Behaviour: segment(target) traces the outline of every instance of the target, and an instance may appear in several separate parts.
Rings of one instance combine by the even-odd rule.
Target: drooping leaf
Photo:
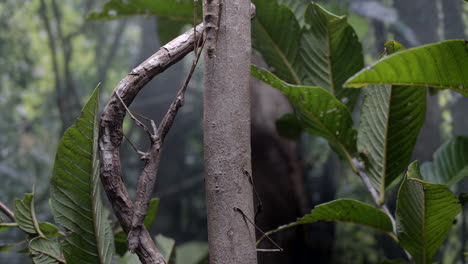
[[[324,137],[333,148],[346,160],[351,164],[352,156],[356,151],[356,132],[352,127],[353,123],[351,115],[347,107],[328,92],[320,87],[300,86],[292,85],[285,82],[266,70],[257,67],[253,65],[251,71],[252,75],[284,93],[289,99],[294,109],[297,119],[301,121],[304,130],[312,134]]]
[[[397,230],[397,234],[401,246],[407,250],[412,256],[416,264],[424,264],[431,263],[432,259],[440,246],[446,238],[455,218],[461,210],[461,205],[456,197],[446,186],[437,184],[431,184],[420,180],[421,175],[416,161],[409,166],[407,173],[407,177],[401,185],[398,193],[396,214]]]
[[[279,134],[281,136],[289,139],[296,140],[299,138],[303,130],[304,130],[300,121],[292,114],[285,114],[285,115],[276,121],[276,127]]]
[[[29,250],[32,256],[33,263],[38,264],[48,264],[65,263],[60,248],[59,244],[56,242],[42,237],[38,237],[31,240],[29,246]]]
[[[88,17],[89,20],[116,19],[128,16],[139,15],[156,15],[162,17],[167,17],[173,19],[189,22],[189,23],[193,21],[193,16],[194,0],[180,0],[176,1],[168,0],[109,0],[104,5],[104,6],[100,12],[93,12]],[[198,3],[199,10],[198,14],[201,14],[201,0]],[[197,16],[201,19],[201,15]]]
[[[173,251],[175,246],[175,240],[171,238],[163,236],[162,234],[158,234],[155,238],[155,243],[157,247],[160,251],[167,263],[171,260]]]
[[[282,79],[290,83],[297,84],[302,84],[302,78],[300,72],[300,65],[298,60],[299,44],[301,33],[301,28],[293,12],[287,6],[278,4],[276,0],[254,0],[253,2],[256,6],[256,15],[252,23],[252,44],[254,49],[260,52],[264,60],[270,67],[274,68],[273,72]]]
[[[385,189],[400,175],[404,172],[410,162],[411,156],[420,130],[425,120],[426,102],[426,89],[419,87],[410,87],[386,85],[371,85],[364,88],[364,97],[361,109],[360,123],[357,141],[358,151],[364,156],[364,160],[366,164],[366,169],[373,185],[380,193],[381,201],[384,201]],[[395,42],[389,42],[384,46],[387,54],[403,48],[402,46],[395,46]]]
[[[66,130],[58,146],[50,188],[52,213],[56,222],[67,230],[67,234],[62,243],[63,252],[68,263],[110,263],[113,250],[113,239],[112,232],[103,207],[100,194],[99,165],[97,154],[98,124],[99,91],[97,87],[83,109],[81,115],[77,120],[75,125]]]
[[[360,70],[364,66],[363,62],[362,47],[354,30],[348,23],[346,17],[341,17],[333,15],[315,3],[311,3],[308,7],[305,16],[306,25],[300,45],[300,52],[301,64],[303,72],[303,80],[302,84],[317,86],[321,87],[327,90],[352,109],[360,92],[350,89],[345,89],[341,86],[348,78]]]
[[[205,242],[200,242],[194,241],[192,242],[188,242],[181,245],[176,248],[176,264],[199,264],[203,263],[207,260],[208,256],[208,244]]]
[[[428,182],[438,184],[443,184],[449,186],[454,184],[468,176],[468,137],[464,136],[457,136],[444,143],[433,155],[433,161],[422,163],[421,170],[422,179]]]
[[[24,199],[20,200],[21,199],[15,199],[13,208],[17,224],[24,231],[30,234],[37,234],[40,236],[44,237],[39,226],[39,222],[38,222],[34,208],[34,193],[26,193]]]
[[[312,209],[311,213],[304,216],[296,221],[286,225],[281,226],[278,228],[267,233],[269,235],[299,225],[312,223],[320,221],[330,221],[349,222],[364,225],[389,234],[393,231],[393,226],[391,220],[384,212],[369,205],[356,200],[348,199],[340,199],[318,205]]]
[[[390,84],[410,86],[418,86],[451,89],[468,97],[468,45],[466,41],[462,40],[449,40],[437,43],[421,46],[396,53],[365,68],[352,77],[346,82],[345,86],[358,88],[368,84]]]

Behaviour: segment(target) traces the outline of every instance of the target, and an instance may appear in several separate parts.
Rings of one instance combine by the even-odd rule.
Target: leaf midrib
[[[298,76],[294,70],[292,66],[286,58],[285,56],[277,44],[273,39],[272,37],[268,32],[262,23],[257,19],[257,21],[260,26],[260,27],[265,34],[269,39],[273,45],[272,45],[279,55],[281,59],[285,64],[288,70],[291,74],[293,78],[293,81],[298,85],[302,84]]]

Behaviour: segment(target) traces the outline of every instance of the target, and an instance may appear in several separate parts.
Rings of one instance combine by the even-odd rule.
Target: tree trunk
[[[299,158],[297,154],[297,142],[279,136],[276,129],[275,121],[285,114],[292,113],[292,109],[286,97],[279,91],[252,76],[251,80],[252,108],[252,166],[255,188],[259,197],[259,201],[254,194],[254,201],[262,206],[262,210],[256,216],[256,225],[263,231],[271,230],[294,221],[306,213],[306,197]],[[285,252],[258,252],[258,264],[290,264],[305,263],[301,258],[304,252],[310,253],[310,249],[306,249],[303,226],[276,233],[271,237]],[[276,246],[266,239],[257,247],[276,250]],[[252,56],[252,63],[261,67],[268,67],[258,56]],[[311,260],[313,255],[309,253],[307,261]],[[263,235],[257,230],[257,238]]]
[[[208,238],[210,254],[210,264],[257,264],[257,259],[255,247],[255,231],[251,221],[254,221],[254,213],[251,168],[250,127],[250,93],[249,89],[251,45],[250,32],[250,0],[232,0],[223,2],[221,9],[219,28],[206,49],[205,56],[204,128],[204,148],[206,176],[205,180],[208,226]],[[213,0],[206,0],[204,4],[205,25],[209,25],[206,19],[217,18],[217,14],[211,12],[215,9],[209,10],[209,5],[219,1]],[[214,21],[213,29],[218,27]],[[207,34],[214,33],[207,30]]]

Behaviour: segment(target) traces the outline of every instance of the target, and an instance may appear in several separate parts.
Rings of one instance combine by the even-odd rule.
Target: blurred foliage
[[[32,184],[36,184],[36,210],[43,220],[47,215],[47,190],[57,143],[65,125],[60,118],[62,110],[56,102],[60,95],[54,84],[56,76],[64,77],[63,69],[67,61],[63,52],[67,47],[58,35],[59,25],[63,35],[69,36],[71,79],[75,87],[77,101],[82,104],[98,81],[103,83],[102,97],[105,102],[112,88],[137,62],[141,49],[141,18],[110,21],[85,21],[88,10],[101,11],[105,0],[43,1],[48,6],[47,14],[52,25],[52,37],[57,46],[56,54],[59,65],[59,72],[54,71],[50,41],[43,20],[39,14],[40,1],[20,0],[1,0],[0,5],[0,176],[2,180],[0,200],[11,206],[14,198],[31,189]],[[201,99],[201,76],[198,72],[190,85],[187,104],[182,110],[192,122],[185,131],[188,139],[184,149],[184,165],[190,178],[161,190],[162,206],[164,202],[180,196],[180,207],[174,208],[179,216],[176,224],[187,234],[204,238],[203,230],[194,219],[204,219],[205,210],[203,200],[203,164],[201,136]],[[335,255],[334,263],[381,263],[384,253],[377,245],[381,239],[374,232],[351,224],[337,224],[336,228]],[[374,61],[382,50],[376,47],[380,38],[392,39],[395,34],[388,24],[383,25],[383,33],[377,30],[376,19],[361,14],[350,6],[359,0],[329,0],[321,2],[325,8],[339,15],[348,15],[348,21],[353,27],[362,43],[366,62]],[[326,142],[315,137],[302,135],[301,155],[305,170],[306,189],[313,190],[314,180],[326,174],[330,150]],[[463,113],[457,118],[454,105],[468,101],[447,90],[436,95],[443,110],[443,123],[441,129],[445,139],[451,138],[455,126],[466,123]],[[346,169],[339,169],[335,172],[336,180],[328,179],[336,190],[335,198],[346,197],[371,202],[361,183]],[[454,263],[455,259],[459,260],[463,244],[453,247],[463,230],[464,221],[460,218],[443,251],[443,263]],[[187,23],[159,17],[157,29],[161,44],[167,42],[179,33]],[[133,124],[126,123],[125,131],[132,135],[132,140],[139,142],[144,138],[132,129]],[[17,235],[10,231],[0,233],[1,244],[8,244]],[[138,157],[129,161],[128,175],[134,175],[139,169]],[[59,24],[52,8],[53,1],[57,4],[61,20]],[[310,200],[323,194],[316,188],[308,194]],[[464,4],[462,17],[468,25],[468,4]],[[10,259],[5,261],[5,254],[0,254],[0,263],[16,263]],[[466,190],[466,181],[459,184],[459,190]],[[392,1],[381,0],[376,2],[389,6]],[[135,177],[126,177],[130,184]],[[126,151],[131,148],[124,142]],[[163,216],[157,220],[168,221]],[[418,14],[424,10],[413,10]],[[468,35],[468,27],[464,28]]]

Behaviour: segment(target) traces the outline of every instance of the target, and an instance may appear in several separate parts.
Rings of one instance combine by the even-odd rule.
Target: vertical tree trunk
[[[204,148],[206,177],[205,181],[208,224],[208,238],[210,254],[210,264],[253,264],[257,263],[254,226],[249,222],[254,220],[253,195],[251,173],[250,120],[250,95],[249,88],[251,44],[250,33],[250,0],[230,0],[222,2],[219,27],[217,31],[217,36],[213,38],[213,49],[207,48],[205,54],[204,130]],[[207,4],[218,1],[212,0],[206,0],[204,4],[205,25],[210,14],[207,10]]]

